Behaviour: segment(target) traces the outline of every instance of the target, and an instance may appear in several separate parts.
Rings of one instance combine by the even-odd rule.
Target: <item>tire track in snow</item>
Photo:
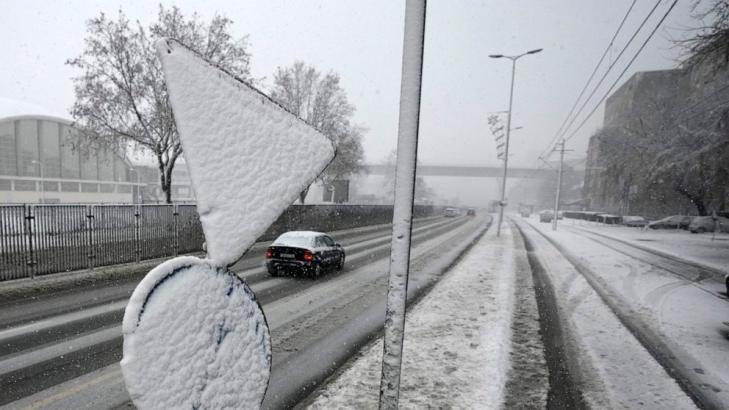
[[[511,364],[505,389],[503,408],[542,409],[547,406],[547,398],[549,390],[549,373],[545,356],[545,349],[540,332],[540,316],[535,293],[535,286],[523,239],[518,232],[515,224],[511,221],[510,226],[513,238],[514,254],[515,282],[514,309],[512,317],[511,353],[510,354]]]
[[[577,373],[575,370],[579,364],[567,352],[567,342],[561,325],[564,321],[560,317],[554,286],[535,252],[534,244],[527,238],[519,224],[515,224],[527,252],[527,257],[531,268],[538,311],[541,333],[545,351],[545,357],[549,374],[549,389],[547,397],[546,409],[582,409],[588,407],[580,390],[576,377]]]
[[[639,313],[624,303],[620,296],[614,292],[604,280],[589,268],[577,257],[552,238],[536,228],[531,228],[553,246],[584,278],[627,330],[632,334],[666,372],[681,388],[700,409],[725,409],[725,404],[720,395],[723,391],[714,385],[708,376],[695,370],[702,368],[695,359],[677,345],[668,340],[658,331],[641,319]],[[685,276],[677,274],[685,279],[692,280]],[[602,244],[612,249],[610,245]],[[616,252],[623,253],[615,248]],[[596,243],[601,241],[593,239]],[[638,258],[627,254],[631,257]]]

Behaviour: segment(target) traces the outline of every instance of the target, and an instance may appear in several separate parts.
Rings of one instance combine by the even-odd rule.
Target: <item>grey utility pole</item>
[[[560,158],[558,173],[556,192],[555,199],[554,211],[552,224],[552,228],[555,232],[557,229],[557,224],[559,212],[559,208],[561,192],[562,179],[563,171],[563,167],[565,148],[565,141],[563,138],[558,145],[559,146]],[[557,150],[556,146],[554,150]]]
[[[516,56],[509,56],[498,54],[489,55],[490,58],[506,58],[512,61],[511,83],[510,87],[509,106],[507,117],[506,134],[505,149],[504,154],[503,177],[501,183],[501,194],[499,214],[497,226],[497,237],[500,235],[503,218],[504,209],[506,205],[505,198],[505,194],[507,177],[509,150],[509,140],[511,128],[511,122],[513,102],[513,95],[516,61],[520,58],[526,55],[539,53],[543,49],[539,49],[531,50]]]
[[[412,215],[416,172],[424,41],[426,14],[426,0],[406,0],[405,15],[400,102],[393,219],[386,316],[384,327],[384,343],[379,402],[379,409],[396,410],[398,407],[404,333],[412,226]]]

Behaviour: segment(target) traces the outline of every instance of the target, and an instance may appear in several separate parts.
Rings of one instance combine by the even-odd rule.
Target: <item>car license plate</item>
[[[286,253],[281,253],[279,256],[282,258],[294,258],[295,256],[294,254]]]

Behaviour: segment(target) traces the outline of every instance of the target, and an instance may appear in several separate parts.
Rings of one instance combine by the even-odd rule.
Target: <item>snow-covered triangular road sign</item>
[[[334,157],[334,147],[328,138],[259,91],[212,64],[176,41],[167,39],[155,44],[162,63],[172,108],[197,202],[199,213],[206,239],[209,258],[221,267],[234,263],[321,172]]]

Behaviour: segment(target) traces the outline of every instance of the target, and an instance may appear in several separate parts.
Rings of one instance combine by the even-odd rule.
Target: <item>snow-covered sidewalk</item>
[[[511,230],[505,224],[501,238],[495,238],[494,229],[490,230],[434,288],[407,313],[400,401],[401,408],[497,408],[501,406],[510,365],[511,322],[514,298],[514,244]],[[376,408],[379,394],[382,350],[382,338],[367,346],[317,393],[309,407],[313,409],[346,408]]]
[[[691,262],[703,265],[729,273],[729,233],[714,233],[693,234],[686,230],[666,229],[657,230],[626,227],[584,221],[565,219],[559,223],[572,228],[583,229],[629,242],[633,245],[654,250]]]
[[[603,384],[587,389],[596,392],[587,396],[607,397],[611,407],[633,408],[638,405],[656,408],[695,408],[674,380],[682,381],[687,389],[709,407],[718,403],[726,403],[729,380],[726,364],[729,348],[724,335],[726,331],[721,322],[727,319],[728,305],[721,295],[721,285],[709,276],[669,262],[664,258],[648,253],[637,253],[629,245],[613,242],[567,223],[552,232],[551,225],[532,221],[520,224],[533,241],[558,293],[558,300],[563,300],[580,350],[587,353],[585,363],[591,363],[596,370],[592,376]],[[679,243],[692,234],[675,232],[630,232],[625,228],[592,228],[588,231],[599,233],[608,232],[611,237],[636,238],[654,238],[665,246],[673,246],[672,258],[687,259],[696,253],[701,239],[687,239],[694,245],[680,248]],[[544,234],[555,246],[535,232],[532,228]],[[658,357],[667,371],[658,367]],[[573,261],[568,262],[564,255],[571,255]],[[589,369],[587,365],[581,362],[580,369]]]

